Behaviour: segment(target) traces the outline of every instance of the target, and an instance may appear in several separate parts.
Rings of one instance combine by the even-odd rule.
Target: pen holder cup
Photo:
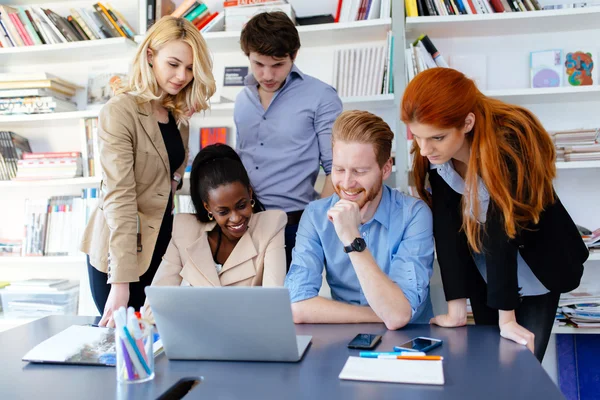
[[[139,325],[140,329],[130,329],[135,332],[131,332],[126,326],[124,329],[115,329],[116,361],[116,365],[117,381],[123,383],[140,383],[149,381],[154,378],[154,360],[153,345],[154,341],[152,325],[144,321],[139,321]]]

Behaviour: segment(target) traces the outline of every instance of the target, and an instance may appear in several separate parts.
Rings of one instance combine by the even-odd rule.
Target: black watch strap
[[[361,252],[365,250],[367,246],[366,247],[366,243],[364,239],[360,237],[358,237],[354,239],[354,241],[348,246],[344,246],[344,251],[345,253],[349,253],[354,251]]]

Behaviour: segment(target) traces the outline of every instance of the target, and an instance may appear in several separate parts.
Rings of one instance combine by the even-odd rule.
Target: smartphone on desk
[[[442,340],[433,338],[425,337],[416,337],[407,342],[404,343],[399,346],[394,346],[394,351],[398,352],[402,351],[406,351],[427,352],[435,348],[440,346],[443,342]]]
[[[353,349],[374,349],[382,339],[381,335],[371,334],[358,334],[349,342],[347,347]]]

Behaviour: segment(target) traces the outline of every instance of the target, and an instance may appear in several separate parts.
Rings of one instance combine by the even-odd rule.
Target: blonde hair
[[[170,42],[178,40],[185,42],[191,47],[193,55],[193,80],[175,96],[166,94],[162,101],[163,106],[171,111],[178,123],[186,123],[193,113],[204,110],[209,108],[209,100],[216,90],[215,82],[212,72],[212,62],[208,48],[205,41],[196,27],[189,21],[183,18],[177,18],[169,16],[164,16],[149,29],[134,58],[129,83],[118,90],[116,94],[129,93],[137,96],[140,103],[148,102],[160,99],[160,90],[152,69],[147,61],[147,53],[148,49],[156,53],[164,46]]]
[[[332,144],[335,145],[336,140],[351,142],[365,143],[373,145],[378,164],[382,168],[391,156],[392,142],[394,135],[389,126],[382,118],[367,111],[351,110],[342,112],[335,121],[332,130]]]

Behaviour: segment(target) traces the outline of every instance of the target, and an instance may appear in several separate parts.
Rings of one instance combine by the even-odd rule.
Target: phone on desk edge
[[[398,352],[400,351],[404,351],[427,352],[435,348],[440,346],[443,342],[442,340],[433,338],[425,337],[416,337],[404,343],[399,346],[394,346],[394,351]]]
[[[374,349],[378,345],[382,338],[382,335],[358,333],[349,343],[347,347],[353,349]]]

